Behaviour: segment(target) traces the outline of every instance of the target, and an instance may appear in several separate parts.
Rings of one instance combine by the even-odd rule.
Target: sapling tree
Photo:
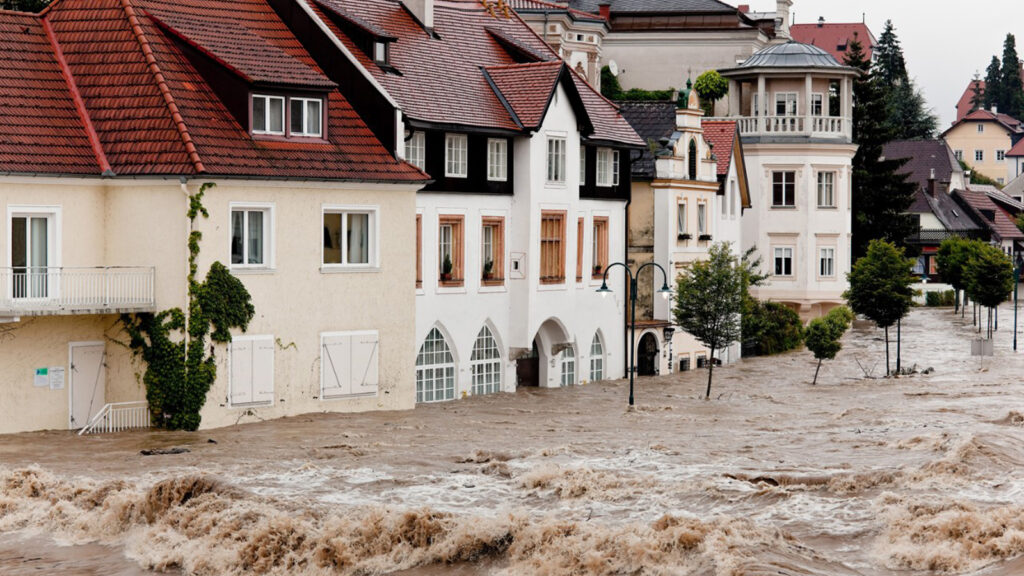
[[[849,288],[844,295],[853,311],[868,318],[885,331],[886,363],[886,375],[889,376],[889,338],[888,329],[899,321],[909,312],[912,302],[913,291],[912,286],[916,279],[911,273],[912,261],[904,256],[904,250],[887,241],[876,239],[869,243],[866,255],[857,261],[848,275]]]
[[[713,116],[714,104],[728,93],[729,87],[728,80],[724,79],[716,70],[708,70],[699,76],[693,85],[698,94],[707,104],[706,113]]]
[[[937,266],[943,280],[954,288],[955,296],[954,314],[959,310],[961,303],[960,296],[965,287],[965,270],[968,260],[976,250],[980,242],[957,237],[946,238],[940,245],[936,257]]]
[[[741,333],[740,318],[746,283],[746,272],[731,252],[728,243],[716,243],[709,249],[709,259],[694,263],[679,276],[677,283],[675,317],[677,324],[709,349],[709,371],[705,398],[709,400],[712,383],[715,353],[724,349],[739,339]]]
[[[812,385],[815,385],[823,359],[833,360],[842,347],[840,340],[849,328],[853,318],[853,312],[846,306],[840,306],[832,310],[823,317],[817,318],[811,321],[805,330],[804,339],[806,346],[818,361]]]
[[[971,299],[988,309],[986,334],[990,339],[992,332],[992,323],[993,309],[1006,300],[1009,296],[1013,288],[1013,264],[1009,257],[998,247],[980,243],[975,252],[970,256],[965,269],[966,290]]]

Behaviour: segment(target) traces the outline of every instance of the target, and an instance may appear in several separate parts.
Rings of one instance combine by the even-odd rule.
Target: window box
[[[704,242],[711,241],[712,239],[712,235],[708,234],[701,234],[698,238],[699,241]]]
[[[685,241],[692,239],[692,235],[688,233],[681,233],[679,234],[678,235],[678,240]]]

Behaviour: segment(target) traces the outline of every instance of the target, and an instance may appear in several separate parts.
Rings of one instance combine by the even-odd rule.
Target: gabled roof
[[[1024,132],[1024,124],[1019,120],[1003,113],[993,113],[992,111],[984,109],[976,109],[957,121],[943,133],[943,136],[961,124],[969,122],[987,122],[996,123],[1009,132],[1013,134]]]
[[[973,231],[982,229],[972,216],[973,211],[967,212],[956,202],[950,194],[943,191],[938,191],[933,195],[921,189],[915,191],[915,201],[907,211],[911,213],[932,213],[940,222],[947,231],[954,232],[962,232]]]
[[[823,49],[833,56],[839,63],[843,63],[850,43],[856,37],[862,44],[865,58],[870,61],[877,43],[875,37],[865,23],[826,23],[822,24],[810,23],[794,24],[790,26],[790,35],[795,41],[816,46]]]
[[[1006,156],[1011,157],[1019,157],[1024,156],[1024,138],[1021,138],[1006,154]]]
[[[29,131],[0,119],[0,142],[23,137],[19,153],[0,156],[0,172],[102,173],[98,156],[104,157],[116,175],[210,175],[268,178],[423,182],[428,176],[389,155],[337,89],[327,93],[328,117],[323,141],[278,141],[254,139],[230,111],[192,61],[194,48],[223,68],[253,79],[275,76],[321,81],[325,78],[308,53],[263,0],[60,0],[53,3],[41,16],[30,16],[22,29],[52,28],[52,54],[62,54],[67,78],[58,97],[60,63],[37,52],[38,37],[11,37],[12,49],[0,50],[0,71],[5,71],[29,53],[39,68],[16,85],[0,84],[0,94],[9,93],[23,101],[37,99],[40,81],[55,93],[51,105],[41,109],[54,118]],[[53,148],[55,159],[73,146],[77,160],[46,161],[32,150]],[[67,114],[76,96],[80,96],[81,110],[77,123]],[[63,130],[64,147],[43,129],[48,125]],[[233,45],[234,32],[219,39],[211,30],[230,30],[241,35]],[[85,170],[84,157],[96,156],[91,170]],[[93,133],[95,145],[91,151],[87,141]],[[163,27],[150,15],[159,12]],[[3,13],[0,22],[16,17]],[[266,57],[258,63],[256,51]]]
[[[642,143],[612,103],[602,97],[573,71],[564,66],[558,55],[514,12],[492,11],[476,0],[435,1],[433,34],[428,33],[397,0],[313,0],[316,13],[356,60],[397,104],[412,125],[432,125],[445,127],[519,132],[536,126],[547,105],[556,77],[572,79],[585,112],[582,122],[594,126],[588,139],[638,146]],[[335,21],[339,12],[357,13],[362,21],[397,40],[389,48],[389,70],[377,65],[354,38],[349,37]]]
[[[957,112],[956,121],[963,119],[968,114],[974,110],[972,103],[974,99],[974,89],[975,83],[978,87],[979,95],[983,95],[985,90],[986,82],[983,80],[971,80],[968,84],[956,105]]]
[[[982,223],[991,231],[996,240],[1000,241],[1009,240],[1024,241],[1024,235],[1004,211],[995,204],[984,191],[971,189],[969,190],[954,190],[952,195],[964,209],[972,211],[972,215],[977,222]]]
[[[712,145],[712,150],[717,162],[717,175],[722,176],[728,173],[729,167],[732,161],[734,142],[738,135],[735,121],[707,120],[701,120],[705,140]]]
[[[919,190],[926,189],[928,185],[928,181],[933,173],[936,182],[950,182],[954,173],[962,173],[962,169],[949,147],[943,140],[903,140],[891,141],[883,146],[883,156],[890,160],[906,159],[906,162],[899,171],[903,174],[909,174],[909,181],[916,184]]]

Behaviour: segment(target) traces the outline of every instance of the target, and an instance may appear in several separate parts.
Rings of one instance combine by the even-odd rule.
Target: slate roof
[[[936,182],[950,182],[954,172],[962,172],[962,169],[945,141],[938,139],[934,140],[903,140],[891,141],[883,146],[883,156],[889,160],[907,159],[899,173],[909,174],[909,181],[914,182],[919,190],[926,189],[933,170]]]
[[[724,176],[728,174],[729,167],[732,162],[732,157],[735,140],[737,136],[737,127],[735,121],[717,121],[702,120],[702,126],[705,140],[712,144],[712,151],[717,161],[717,176]]]
[[[573,8],[587,12],[598,13],[600,3],[609,2],[611,13],[711,13],[739,13],[736,8],[718,0],[569,0],[569,5]]]
[[[643,140],[648,143],[653,143],[660,147],[660,140],[669,137],[675,132],[676,122],[676,103],[672,101],[623,101],[619,103],[621,113]],[[640,158],[633,161],[631,165],[631,171],[634,179],[653,179],[655,174],[655,158],[649,146],[644,149]]]
[[[530,121],[538,109],[546,109],[552,70],[564,66],[558,55],[514,12],[493,14],[479,2],[468,0],[438,0],[434,6],[434,35],[428,34],[401,3],[395,0],[314,0],[313,6],[323,21],[356,59],[400,106],[405,116],[414,122],[497,130],[520,131],[521,127],[502,101],[504,92],[515,93],[515,112],[523,111]],[[566,68],[579,93],[594,130],[589,139],[639,146],[643,144],[612,103],[601,96],[574,72]],[[395,70],[390,72],[375,64],[367,53],[331,19],[338,11],[357,13],[363,21],[397,40],[389,47],[389,63]],[[536,74],[527,74],[528,68],[515,68],[515,73],[527,84],[513,88],[508,82],[502,90],[492,86],[485,71],[525,64],[524,55],[551,61],[551,66],[536,65]],[[503,45],[509,43],[517,46],[514,51]]]
[[[982,223],[990,229],[994,237],[999,241],[1009,240],[1024,241],[1024,235],[1005,212],[995,204],[983,190],[970,189],[968,190],[954,190],[952,195],[964,209],[971,211],[973,217],[977,222]]]
[[[756,68],[843,68],[845,67],[834,57],[823,49],[812,45],[791,41],[781,44],[772,45],[758,51],[738,66],[737,69]]]
[[[222,102],[186,54],[179,34],[187,34],[187,43],[214,57],[228,74],[232,70],[253,81],[277,82],[283,77],[318,83],[320,90],[330,88],[315,62],[267,4],[259,0],[58,0],[41,16],[29,17],[39,25],[26,24],[31,31],[44,23],[52,26],[54,37],[85,107],[77,122],[89,137],[86,121],[94,128],[96,145],[82,147],[83,137],[70,133],[65,136],[78,161],[44,162],[31,149],[53,147],[53,135],[37,129],[23,153],[0,157],[0,172],[100,173],[98,159],[87,172],[80,160],[88,155],[105,157],[117,175],[221,175],[264,178],[309,178],[335,180],[423,182],[427,175],[390,155],[337,90],[328,91],[328,116],[324,141],[279,141],[254,139]],[[42,69],[21,87],[0,83],[0,94],[9,91],[36,104],[37,84],[46,80],[51,91],[58,86],[51,80],[61,73],[56,61],[23,48],[40,45],[37,38],[17,39],[16,49],[0,51],[0,72],[30,51]],[[68,115],[70,96],[60,95],[47,113],[60,120],[64,130],[76,124]],[[27,131],[0,122],[0,142]],[[240,32],[217,39],[212,31],[219,29]],[[0,23],[26,17],[1,13]],[[164,26],[160,27],[150,13],[162,15]],[[66,83],[65,94],[74,94]]]
[[[606,22],[599,14],[588,12],[570,7],[565,3],[548,2],[543,0],[510,0],[506,3],[518,12],[525,13],[549,13],[566,12],[575,20],[583,21]]]
[[[942,191],[937,191],[934,196],[918,189],[915,193],[915,202],[908,211],[912,213],[932,213],[943,225],[948,232],[963,232],[974,231],[983,229],[972,217],[973,211],[969,214],[955,201],[951,195]]]
[[[814,23],[790,25],[790,35],[795,41],[816,46],[825,50],[842,64],[850,42],[856,37],[862,44],[865,57],[870,60],[878,41],[865,23],[825,23],[821,25]]]

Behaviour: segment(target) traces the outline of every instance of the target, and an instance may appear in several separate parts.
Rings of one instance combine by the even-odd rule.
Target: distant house
[[[953,151],[955,157],[967,163],[971,168],[1002,185],[1009,181],[1010,172],[1008,154],[1024,137],[1024,124],[1019,120],[1008,115],[1000,113],[994,106],[992,110],[980,109],[972,111],[956,122],[941,135]]]
[[[1011,182],[1019,178],[1024,172],[1024,138],[1022,136],[1006,154],[1007,170],[1007,182]]]
[[[1000,191],[990,186],[968,185],[967,190],[953,190],[952,196],[959,206],[971,215],[978,224],[988,231],[988,240],[992,245],[997,245],[1008,255],[1013,255],[1024,249],[1024,234],[1019,230],[1014,221],[1015,216],[1024,208],[1020,203],[1006,196]]]
[[[823,49],[834,57],[838,62],[843,63],[852,41],[856,39],[861,42],[865,58],[872,62],[876,57],[877,39],[865,23],[826,23],[823,18],[819,18],[818,23],[794,24],[790,26],[790,33],[794,41],[813,45]]]
[[[508,0],[508,5],[517,12],[526,23],[567,62],[569,66],[584,78],[597,90],[601,90],[601,69],[604,64],[602,46],[604,38],[609,30],[607,16],[575,9],[564,3],[551,2],[544,0]]]

